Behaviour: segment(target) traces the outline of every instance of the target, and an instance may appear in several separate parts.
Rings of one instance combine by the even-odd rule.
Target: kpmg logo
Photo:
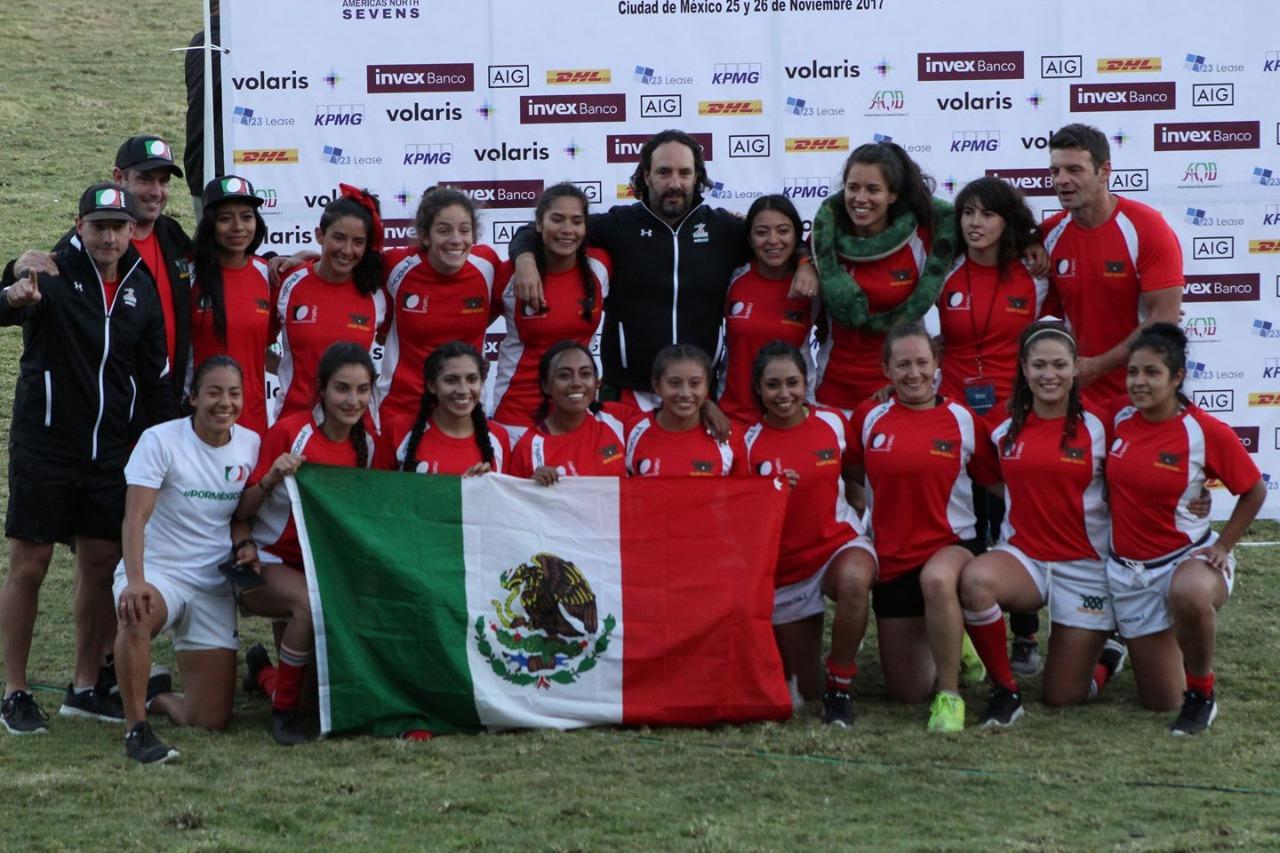
[[[1280,226],[1280,204],[1269,204],[1264,206],[1264,212],[1262,222],[1263,226]]]
[[[1260,273],[1236,273],[1234,274],[1200,275],[1186,275],[1183,289],[1183,302],[1203,302],[1258,301],[1261,294]]]
[[[806,177],[784,178],[783,183],[783,195],[789,198],[814,199],[822,200],[832,193],[833,178],[825,177]]]
[[[606,163],[639,163],[641,148],[651,138],[651,134],[614,134],[606,136]],[[713,135],[708,133],[694,133],[690,134],[701,147],[704,161],[710,162],[713,158]]]
[[[453,144],[447,143],[406,144],[402,166],[425,166],[448,165],[452,163],[454,150]]]
[[[364,118],[364,104],[330,104],[328,105],[316,105],[314,126],[361,126]]]
[[[626,96],[619,93],[594,95],[524,95],[520,97],[520,124],[592,122],[618,122],[626,120]]]
[[[464,193],[475,202],[487,208],[530,208],[535,206],[538,196],[543,192],[544,182],[539,180],[465,181],[442,181],[440,185],[456,189]]]
[[[1174,150],[1204,150],[1260,148],[1260,123],[1256,121],[1237,121],[1233,122],[1206,122],[1158,123],[1153,126],[1154,140],[1154,151]]]
[[[1081,55],[1052,55],[1041,57],[1041,77],[1047,79],[1070,78],[1078,78],[1082,77],[1083,60]]]
[[[1176,84],[1172,82],[1153,82],[1149,83],[1087,84],[1071,84],[1070,89],[1070,112],[1130,111],[1135,110],[1170,110],[1176,108]]]
[[[1055,188],[1048,168],[1036,168],[1034,169],[989,169],[985,171],[985,176],[1001,178],[1022,192],[1025,196],[1055,196]]]
[[[1265,52],[1263,67],[1263,72],[1280,72],[1280,51],[1274,50],[1270,50]]]
[[[711,82],[714,85],[742,85],[759,83],[761,78],[761,63],[716,63],[713,67]]]
[[[1020,51],[921,53],[917,55],[917,80],[922,81],[1021,79],[1024,77],[1024,53]]]
[[[981,131],[959,131],[953,132],[953,140],[951,144],[950,151],[954,153],[993,152],[1000,151],[1000,132],[992,130],[983,130]]]
[[[489,89],[508,88],[527,88],[530,84],[529,65],[489,65],[487,69]]]
[[[390,64],[368,65],[366,69],[367,93],[398,93],[457,92],[474,91],[474,65],[470,63],[446,63],[442,64]]]

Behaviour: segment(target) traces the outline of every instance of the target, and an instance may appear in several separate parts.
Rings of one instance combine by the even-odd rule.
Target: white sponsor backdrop
[[[413,241],[412,214],[425,186],[456,181],[484,206],[480,238],[501,250],[545,184],[572,179],[603,207],[623,201],[640,141],[672,125],[704,136],[714,204],[743,211],[760,193],[784,191],[807,217],[830,188],[850,148],[881,135],[906,146],[949,198],[968,180],[992,172],[1019,184],[1042,215],[1057,207],[1047,179],[1048,134],[1071,120],[1096,125],[1112,139],[1115,189],[1160,209],[1181,238],[1186,267],[1185,322],[1194,344],[1189,385],[1198,403],[1236,428],[1269,478],[1266,516],[1280,517],[1280,105],[1280,43],[1273,0],[1210,5],[1184,0],[1132,3],[1091,0],[942,4],[932,0],[686,0],[222,0],[225,158],[265,196],[270,248],[283,252],[313,245],[314,224],[340,181],[366,186],[380,195],[391,244]],[[1233,502],[1219,489],[1213,514],[1223,517]]]

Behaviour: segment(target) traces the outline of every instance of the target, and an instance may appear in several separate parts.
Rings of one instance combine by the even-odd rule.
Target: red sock
[[[1094,698],[1101,693],[1110,677],[1110,673],[1106,667],[1101,663],[1097,663],[1094,668],[1092,678],[1093,688],[1090,692],[1090,698]]]
[[[992,682],[1012,692],[1018,692],[1018,686],[1011,669],[1008,652],[1003,614],[998,606],[994,606],[988,610],[977,613],[964,610],[965,629],[986,669]]]
[[[1212,671],[1203,676],[1196,676],[1188,671],[1185,674],[1188,690],[1194,691],[1206,697],[1213,693],[1215,684],[1215,673]]]
[[[277,679],[277,670],[275,666],[271,665],[267,665],[262,668],[257,675],[257,684],[264,694],[271,698],[275,690]]]
[[[826,660],[826,690],[834,690],[849,691],[853,680],[857,673],[856,661],[842,667],[835,664],[829,656]]]
[[[281,643],[273,701],[273,710],[282,711],[293,711],[299,706],[301,683],[312,654],[311,650],[300,652]]]

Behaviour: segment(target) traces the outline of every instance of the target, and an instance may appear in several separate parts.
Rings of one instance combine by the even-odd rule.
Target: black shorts
[[[875,584],[872,588],[872,608],[877,619],[902,618],[922,618],[925,613],[925,604],[920,584],[923,565],[903,573],[889,582]],[[975,555],[982,554],[985,548],[977,538],[957,543]]]
[[[8,473],[9,494],[5,527],[6,537],[37,544],[70,543],[76,535],[120,542],[127,487],[122,466],[44,456],[11,446]]]

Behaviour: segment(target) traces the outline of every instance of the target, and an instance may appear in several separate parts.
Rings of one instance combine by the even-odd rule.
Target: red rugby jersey
[[[533,425],[533,414],[543,399],[538,380],[538,364],[546,349],[563,340],[573,340],[589,348],[600,323],[604,298],[608,295],[611,267],[608,254],[602,250],[592,248],[587,250],[589,267],[594,284],[594,303],[590,319],[583,317],[584,288],[581,271],[576,267],[565,272],[545,274],[543,278],[544,295],[547,305],[546,311],[536,312],[530,306],[517,300],[511,282],[514,266],[511,261],[504,262],[498,270],[495,290],[499,293],[507,332],[500,346],[494,390],[495,409],[493,418],[503,424],[528,427]]]
[[[483,461],[479,446],[474,436],[460,438],[449,435],[438,428],[429,417],[415,455],[417,473],[461,475],[475,465]],[[384,422],[382,432],[378,440],[374,467],[383,470],[401,471],[414,421],[407,418],[398,418],[389,423]],[[507,432],[501,426],[489,421],[489,442],[494,458],[491,464],[494,473],[506,472],[510,444]]]
[[[818,307],[818,300],[787,297],[791,280],[768,279],[759,273],[757,264],[753,262],[737,269],[731,278],[725,304],[725,357],[722,382],[718,404],[727,417],[743,423],[754,423],[762,415],[752,389],[752,369],[755,358],[761,346],[780,339],[795,345],[809,359],[808,339]],[[814,376],[811,363],[809,376]]]
[[[892,399],[880,405],[868,400],[854,413],[852,459],[865,470],[869,518],[868,531],[874,541],[880,565],[879,583],[885,582],[922,565],[941,548],[976,536],[972,496],[972,480],[985,485],[999,482],[999,470],[986,422],[961,404],[944,398],[930,409],[911,409]]]
[[[1041,223],[1045,248],[1051,259],[1051,280],[1067,318],[1077,338],[1080,357],[1098,356],[1121,342],[1146,321],[1140,301],[1143,293],[1183,285],[1182,253],[1176,236],[1157,209],[1121,196],[1109,220],[1094,228],[1083,228],[1064,210]],[[1088,401],[1099,401],[1125,393],[1125,368],[1122,364],[1083,390]]]
[[[376,331],[381,322],[384,304],[382,291],[370,296],[359,292],[352,281],[333,283],[324,280],[314,273],[314,264],[306,264],[293,272],[283,282],[275,300],[272,331],[279,330],[282,352],[278,374],[281,387],[281,398],[277,405],[276,418],[298,412],[309,412],[316,402],[318,361],[327,347],[338,341],[355,343],[367,349],[374,345]]]
[[[262,442],[256,467],[246,484],[246,488],[256,485],[268,473],[276,459],[284,452],[305,456],[305,464],[320,464],[349,467],[355,467],[357,460],[355,449],[351,441],[333,442],[326,437],[309,410],[286,415],[273,425]],[[252,522],[252,535],[260,550],[295,568],[303,568],[302,557],[287,490],[281,482],[269,493]],[[367,464],[372,464],[376,449],[373,435],[365,434]]]
[[[815,397],[820,404],[852,410],[888,383],[881,368],[885,333],[845,327],[827,318],[828,334],[817,355],[817,383]],[[899,249],[880,259],[864,262],[841,260],[866,295],[871,313],[881,313],[901,305],[912,294],[927,259],[931,241],[929,233],[921,228]]]
[[[413,417],[417,412],[423,388],[423,367],[428,356],[443,343],[460,339],[484,353],[484,331],[497,314],[498,306],[494,285],[499,260],[492,248],[475,244],[461,270],[451,275],[441,274],[429,264],[426,251],[419,246],[387,250],[384,257],[389,322],[378,384],[378,418]]]
[[[809,407],[804,422],[790,429],[777,428],[760,421],[749,428],[744,438],[746,469],[755,476],[780,477],[785,469],[794,469],[800,476],[788,499],[775,583],[780,586],[798,582],[813,575],[837,549],[864,532],[862,523],[846,498],[842,470],[850,458],[851,439],[849,424],[839,410],[822,407]]]
[[[243,411],[237,422],[265,436],[267,429],[267,418],[265,376],[265,351],[270,342],[271,300],[267,263],[260,258],[254,257],[240,269],[221,269],[226,322],[226,344],[216,334],[212,306],[207,296],[203,295],[197,283],[192,295],[191,337],[192,357],[189,362],[191,371],[208,357],[220,354],[230,355],[240,364],[243,374]]]
[[[657,412],[645,414],[627,425],[625,452],[626,471],[631,476],[652,477],[727,476],[744,473],[741,469],[743,454],[740,439],[733,437],[726,443],[718,442],[700,425],[690,430],[675,433],[664,428],[657,422]]]
[[[548,466],[558,468],[562,476],[625,476],[624,445],[624,431],[622,422],[614,415],[602,411],[588,416],[577,429],[562,435],[545,434],[535,427],[524,434],[513,449],[509,473],[518,477],[530,478],[538,467]]]
[[[1192,405],[1171,418],[1157,423],[1150,422],[1131,406],[1118,412],[1106,464],[1106,480],[1110,496],[1112,523],[1112,549],[1123,558],[1147,562],[1178,551],[1199,540],[1210,528],[1209,518],[1196,518],[1187,509],[1188,502],[1198,496],[1207,478],[1220,479],[1232,494],[1240,494],[1252,488],[1262,475],[1231,428]]]
[[[1042,419],[1031,411],[1015,440],[1007,450],[1002,445],[1012,423],[1007,417],[992,433],[991,439],[999,458],[999,468],[1006,487],[1006,512],[1000,539],[1014,545],[1033,559],[1047,561],[1094,560],[1106,557],[1110,534],[1110,518],[1105,497],[1103,468],[1108,439],[1103,420],[1086,410],[1073,439],[1063,448],[1062,441],[1065,418]]]

